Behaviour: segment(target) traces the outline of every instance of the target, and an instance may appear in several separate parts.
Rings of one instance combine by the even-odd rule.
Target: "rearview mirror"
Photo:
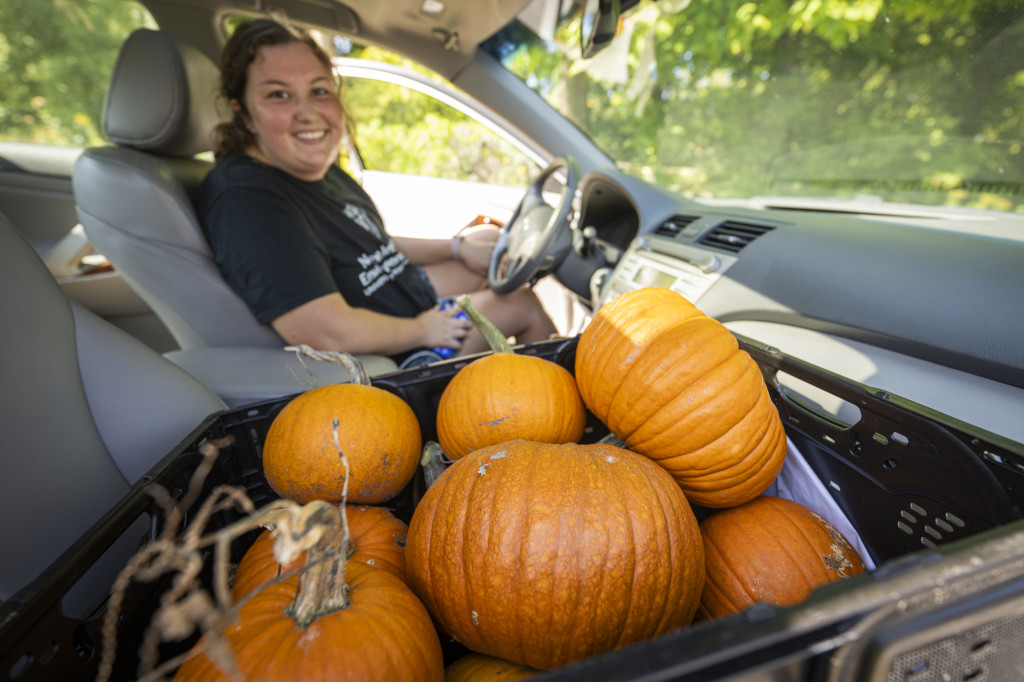
[[[621,9],[619,0],[585,0],[581,22],[581,37],[582,57],[586,60],[608,45],[617,34]]]

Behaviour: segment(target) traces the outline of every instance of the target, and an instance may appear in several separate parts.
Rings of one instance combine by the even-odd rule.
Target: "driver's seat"
[[[110,81],[102,121],[105,134],[114,145],[85,150],[74,168],[73,185],[79,218],[89,239],[166,325],[181,349],[167,356],[198,377],[231,404],[296,392],[302,388],[284,365],[283,340],[271,327],[260,325],[242,300],[228,287],[214,261],[193,206],[194,195],[213,163],[195,156],[212,149],[213,129],[222,118],[216,104],[220,70],[204,53],[162,31],[139,29],[129,36],[122,47]],[[396,369],[393,360],[380,356],[360,356],[371,375]],[[332,364],[316,368],[319,381],[344,381],[348,375]],[[262,380],[260,362],[267,362],[273,376]],[[240,390],[237,381],[250,382]]]
[[[78,160],[72,177],[79,218],[89,239],[161,319],[182,349],[230,346],[283,346],[283,340],[270,328],[259,325],[242,300],[225,284],[211,255],[193,207],[193,198],[212,163],[194,156],[212,149],[212,132],[221,117],[216,106],[219,70],[205,54],[163,32],[140,28],[123,45],[110,81],[102,121],[104,132],[114,146],[87,149]]]

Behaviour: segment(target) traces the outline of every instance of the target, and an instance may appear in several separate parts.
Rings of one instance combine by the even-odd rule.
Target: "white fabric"
[[[873,570],[875,566],[867,549],[858,533],[809,464],[789,438],[787,438],[787,454],[783,468],[776,480],[766,493],[797,502],[818,514],[835,527],[850,543],[859,554],[867,570]]]

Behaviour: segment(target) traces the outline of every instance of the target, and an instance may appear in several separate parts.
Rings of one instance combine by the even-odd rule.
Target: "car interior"
[[[227,0],[139,0],[155,25],[130,32],[109,75],[101,126],[107,144],[41,150],[24,142],[0,142],[0,307],[9,331],[1,362],[4,381],[0,427],[4,508],[32,522],[5,525],[0,537],[9,548],[0,577],[0,603],[36,577],[210,414],[298,393],[312,386],[350,380],[337,364],[304,358],[254,317],[219,275],[191,201],[212,163],[212,128],[225,114],[216,97],[217,59],[231,20],[268,15],[332,36],[387,49],[432,72],[467,99],[493,127],[525,141],[542,162],[500,219],[509,223],[500,245],[517,269],[500,273],[492,260],[489,283],[514,288],[525,283],[550,293],[549,310],[568,309],[558,331],[573,337],[598,309],[619,294],[650,285],[672,288],[738,335],[865,386],[873,395],[979,429],[1014,453],[1024,447],[1024,213],[895,203],[864,196],[825,198],[694,198],[658,186],[622,169],[580,129],[499,64],[482,45],[517,17],[535,18],[562,4],[540,0],[386,2],[379,0],[276,0],[273,4]],[[778,382],[820,416],[841,427],[857,423],[861,407],[780,372]],[[70,610],[83,612],[99,598],[134,547],[117,546],[75,594]],[[529,241],[508,238],[540,203],[542,231]],[[360,355],[371,376],[385,377],[398,367],[385,356]],[[1023,459],[997,464],[1024,473]],[[598,3],[624,11],[637,2]],[[412,214],[430,211],[411,203]]]
[[[4,389],[0,414],[0,446],[6,454],[2,463],[3,508],[12,515],[3,528],[3,539],[15,550],[6,553],[0,586],[0,602],[31,581],[121,499],[178,442],[188,437],[205,417],[225,408],[225,403],[192,376],[134,338],[67,299],[34,251],[7,219],[0,214],[0,258],[4,282],[0,307],[9,329],[3,361]],[[113,548],[104,566],[78,587],[71,612],[80,613],[105,593],[113,577],[136,548],[130,543]]]

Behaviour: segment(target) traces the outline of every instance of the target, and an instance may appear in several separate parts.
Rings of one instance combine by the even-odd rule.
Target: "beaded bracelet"
[[[459,261],[461,243],[465,235],[459,234],[452,238],[450,244],[451,254],[452,260]]]

